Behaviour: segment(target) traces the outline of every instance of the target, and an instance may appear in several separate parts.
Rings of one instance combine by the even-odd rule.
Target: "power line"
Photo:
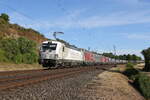
[[[72,11],[71,13],[66,9],[65,8],[62,4],[62,1],[64,0],[57,0],[58,4],[57,2],[57,6],[65,13],[63,14],[70,15],[71,15]],[[85,27],[80,27],[81,29],[82,30],[88,34],[91,39],[94,39],[92,37],[92,33],[91,32],[87,32]],[[77,23],[78,25],[80,22],[80,20],[74,18],[74,16],[70,16],[70,17],[72,21]]]
[[[23,24],[27,27],[32,27],[30,26],[36,24],[34,25],[39,24],[43,25],[43,23],[39,22],[41,21],[36,20],[32,17],[20,11],[19,11],[12,7],[6,4],[2,3],[0,3],[0,5],[1,5],[7,8],[8,9],[9,9],[24,17],[31,21],[30,24],[25,23]],[[49,27],[49,31],[50,30],[53,28]]]
[[[36,20],[31,17],[21,12],[10,6],[5,4],[0,3],[0,5],[4,6],[11,10],[12,10],[25,17],[31,20],[35,21]]]

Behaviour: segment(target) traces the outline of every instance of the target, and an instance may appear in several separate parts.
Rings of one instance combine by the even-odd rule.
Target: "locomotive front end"
[[[46,42],[43,42],[41,47],[40,50],[40,58],[41,64],[45,67],[49,67],[57,65],[56,64],[57,59],[58,61],[58,52],[57,54],[58,43],[51,41],[52,42],[48,41],[44,41]]]

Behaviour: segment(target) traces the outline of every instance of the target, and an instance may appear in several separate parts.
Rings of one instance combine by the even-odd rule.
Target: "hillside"
[[[33,40],[37,43],[41,43],[43,41],[48,39],[44,37],[45,36],[40,33],[30,28],[28,28],[28,29],[16,24],[12,24],[8,22],[10,21],[7,21],[3,18],[0,17],[0,37],[10,37],[15,38],[22,37],[22,36],[27,38],[31,40]]]

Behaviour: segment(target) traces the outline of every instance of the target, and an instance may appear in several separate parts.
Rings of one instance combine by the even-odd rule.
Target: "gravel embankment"
[[[13,89],[5,91],[0,91],[0,100],[87,100],[79,95],[84,91],[82,91],[85,85],[89,82],[97,75],[103,71],[99,69],[96,69],[98,70],[88,72],[84,72],[77,75],[70,76],[59,79],[48,80],[40,83],[23,87],[21,87],[17,89]]]
[[[84,91],[80,94],[80,97],[84,98],[82,99],[84,100],[145,100],[144,97],[142,97],[140,93],[134,88],[133,87],[129,82],[129,79],[127,77],[120,73],[113,71],[115,70],[109,70],[111,71],[106,71],[98,75],[97,77],[87,84],[83,90]],[[125,68],[121,67],[121,70]],[[120,68],[116,68],[117,70]]]

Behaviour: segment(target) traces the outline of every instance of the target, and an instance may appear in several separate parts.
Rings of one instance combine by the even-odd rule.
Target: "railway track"
[[[66,68],[62,69],[46,70],[35,70],[23,71],[19,71],[9,72],[11,73],[7,72],[4,72],[0,73],[0,91],[9,89],[14,88],[25,86],[30,84],[34,84],[40,82],[51,79],[56,79],[61,78],[72,75],[77,75],[77,74],[82,72],[94,70],[99,70],[95,67],[79,67],[77,68]],[[102,67],[100,68],[102,68],[106,67],[104,66]]]

